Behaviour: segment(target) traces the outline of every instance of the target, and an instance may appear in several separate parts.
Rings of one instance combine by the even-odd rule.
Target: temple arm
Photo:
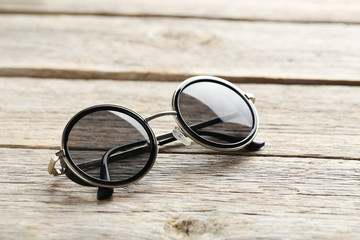
[[[95,166],[101,164],[100,174],[100,178],[106,180],[110,181],[108,166],[108,162],[112,162],[116,160],[123,159],[130,155],[131,156],[139,153],[139,150],[147,149],[147,146],[131,150],[127,152],[118,154],[111,156],[113,154],[117,152],[126,150],[126,148],[134,147],[145,144],[147,142],[144,140],[125,145],[115,147],[111,149],[105,153],[101,160],[95,160],[85,164],[93,163]],[[201,131],[200,134],[218,138],[228,142],[233,142],[240,139],[233,136],[216,132],[206,131]],[[191,126],[191,129],[195,130],[220,123],[224,120],[220,118],[215,118],[208,121],[196,124]],[[161,146],[176,140],[172,133],[167,133],[157,137],[158,143]],[[99,187],[98,192],[98,199],[105,199],[111,196],[113,192],[112,188]],[[246,147],[251,150],[257,150],[264,146],[264,141],[254,141]],[[238,114],[232,114],[226,117],[231,119],[234,115],[236,116]]]
[[[110,181],[110,179],[108,167],[108,163],[120,160],[125,158],[143,153],[147,151],[149,147],[148,146],[144,146],[133,149],[126,152],[122,152],[114,155],[111,155],[119,151],[123,151],[126,146],[119,146],[114,148],[110,150],[103,156],[102,160],[95,160],[78,166],[83,167],[89,168],[97,167],[101,164],[100,174],[100,178],[106,180]],[[113,193],[113,188],[98,187],[97,199],[101,200],[109,198]],[[172,135],[172,133],[168,133],[158,137],[159,144],[160,146],[177,140]],[[257,150],[264,146],[264,141],[258,140],[253,140],[246,148],[249,150]],[[212,132],[205,132],[209,135],[225,140],[225,139],[229,140],[229,139],[233,140],[233,137],[229,135]],[[136,143],[141,145],[145,143],[145,141],[139,141]]]
[[[106,181],[111,181],[108,166],[108,162],[113,162],[117,160],[126,158],[133,155],[140,154],[144,152],[148,149],[148,146],[145,146],[134,149],[129,150],[128,152],[124,152],[120,154],[114,155],[116,156],[111,156],[112,154],[117,152],[126,150],[127,148],[131,148],[143,145],[144,143],[148,143],[144,140],[142,140],[133,143],[115,147],[106,152],[102,158],[101,161],[99,161],[101,165],[100,170],[100,179],[102,179]],[[100,187],[99,186],[97,194],[97,198],[100,200],[106,199],[113,195],[114,188]]]
[[[135,143],[123,145],[114,148],[118,150],[123,152],[110,156],[106,162],[109,163],[130,157],[145,152],[148,148],[148,146],[144,146],[140,147],[142,145],[146,144],[146,140],[142,140]],[[169,143],[173,142],[177,140],[170,132],[157,137],[159,147]],[[97,159],[84,163],[78,165],[79,168],[83,170],[88,170],[94,168],[100,167],[101,165],[102,159]],[[207,132],[201,131],[205,135],[216,137],[225,141],[227,140],[231,141],[235,138],[233,136],[220,133],[207,131]],[[253,140],[250,144],[246,146],[246,149],[251,150],[257,150],[264,146],[264,141],[260,140]],[[130,145],[133,147],[138,147],[126,151]],[[113,150],[108,150],[113,153]]]

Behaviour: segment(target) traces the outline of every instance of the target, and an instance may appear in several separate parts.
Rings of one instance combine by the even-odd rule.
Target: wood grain
[[[285,236],[290,239],[310,238],[325,239],[356,239],[360,233],[358,226],[360,222],[359,168],[360,161],[301,158],[264,157],[250,156],[245,157],[221,155],[183,154],[159,154],[157,162],[148,175],[136,184],[123,189],[117,189],[112,199],[100,202],[96,200],[96,189],[77,185],[63,176],[55,178],[47,174],[46,166],[51,150],[15,149],[0,149],[2,171],[0,171],[0,180],[2,188],[0,196],[0,212],[1,218],[0,239],[17,239],[21,236],[31,239],[76,239],[105,237],[109,239],[127,238],[132,239],[215,239],[264,238],[281,239]]]
[[[188,76],[201,74],[223,76],[235,82],[268,83],[337,84],[360,85],[360,25],[345,25],[323,24],[310,25],[306,24],[216,21],[189,19],[172,19],[154,18],[150,19],[83,16],[39,16],[7,15],[0,17],[0,47],[1,51],[0,62],[0,76],[20,76],[54,78],[117,79],[140,80],[181,80]]]
[[[147,17],[188,18],[217,19],[256,21],[300,22],[313,23],[325,22],[344,23],[360,23],[360,5],[359,1],[353,0],[341,1],[343,0],[303,0],[299,1],[279,0],[255,0],[251,1],[241,0],[209,0],[205,2],[200,0],[175,0],[171,1],[161,0],[150,1],[142,0],[134,0],[130,1],[122,0],[105,0],[101,1],[91,0],[80,0],[76,1],[66,0],[44,0],[40,1],[28,0],[20,0],[4,1],[0,1],[0,13],[6,13],[37,14],[59,14],[94,15]]]
[[[34,148],[45,148],[58,149],[60,145],[61,135],[66,124],[75,113],[89,106],[106,103],[124,106],[133,110],[145,117],[157,112],[171,110],[171,97],[179,82],[148,82],[116,81],[100,80],[96,81],[76,80],[77,81],[17,78],[9,79],[3,77],[0,81],[2,93],[0,97],[0,146],[5,147]],[[359,97],[360,87],[277,85],[242,84],[238,86],[245,91],[252,92],[257,96],[256,106],[260,117],[260,130],[258,134],[259,138],[266,140],[266,147],[258,152],[240,152],[235,154],[244,155],[278,156],[295,157],[311,157],[349,159],[359,160],[360,152],[359,146],[360,138],[360,116],[356,111],[360,106]],[[194,143],[189,148],[178,144],[163,148],[161,152],[174,153],[196,153],[219,154],[216,152],[205,149]],[[176,123],[171,117],[165,117],[150,122],[156,134],[166,133],[172,130]]]
[[[0,0],[0,187],[0,239],[279,239],[358,239],[360,235],[360,147],[360,100],[360,2],[356,0],[252,0],[209,0],[155,1],[93,0]],[[179,82],[190,76],[199,74],[220,76],[237,83],[240,88],[256,95],[260,122],[258,137],[266,141],[266,146],[258,152],[242,151],[225,153],[208,150],[196,144],[186,147],[176,142],[161,148],[153,169],[139,182],[126,188],[116,189],[113,197],[105,202],[96,200],[96,189],[77,185],[64,176],[55,178],[47,174],[47,165],[50,157],[59,148],[63,127],[74,114],[91,105],[108,103],[125,106],[146,117],[154,113],[171,109],[171,96]],[[157,135],[171,131],[176,124],[172,117],[164,117],[150,122]]]

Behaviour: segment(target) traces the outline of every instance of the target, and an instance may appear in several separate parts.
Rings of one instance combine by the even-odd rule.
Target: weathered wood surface
[[[339,84],[360,85],[360,25],[318,24],[313,25],[305,24],[225,21],[214,21],[198,19],[177,19],[157,18],[147,19],[141,18],[85,16],[58,16],[6,15],[0,17],[0,47],[1,51],[0,68],[0,76],[24,76],[57,78],[118,79],[141,80],[181,80],[190,75],[204,74],[222,76],[237,82],[263,82],[284,83]]]
[[[209,0],[205,2],[201,0],[171,0],[173,1],[161,0],[150,1],[142,0],[104,0],[100,1],[94,0],[80,0],[76,1],[68,0],[18,0],[4,1],[0,1],[0,13],[42,14],[56,14],[99,15],[122,16],[147,17],[191,18],[214,19],[246,20],[251,21],[277,21],[315,23],[331,22],[338,23],[360,23],[360,3],[356,0],[303,0],[299,1],[281,0],[254,0],[250,1],[242,0]]]
[[[2,162],[0,177],[3,189],[0,195],[0,214],[4,220],[0,226],[0,239],[15,239],[25,234],[29,239],[47,238],[60,239],[94,237],[155,239],[153,238],[180,239],[185,237],[206,239],[221,238],[229,239],[250,238],[291,238],[356,239],[360,233],[358,226],[360,222],[359,170],[359,115],[353,110],[359,108],[358,87],[334,86],[303,86],[243,84],[239,86],[258,95],[256,104],[261,120],[259,136],[267,141],[265,148],[258,152],[238,152],[230,155],[207,150],[193,144],[190,148],[176,144],[161,150],[157,162],[147,176],[138,183],[127,188],[117,190],[112,200],[101,202],[96,201],[95,189],[79,186],[64,177],[52,178],[47,173],[47,161],[60,143],[62,129],[70,117],[79,110],[92,104],[111,103],[127,106],[145,116],[155,112],[169,109],[171,96],[178,83],[170,82],[140,82],[100,80],[96,81],[31,79],[11,79],[1,78],[1,107],[0,127],[2,132],[0,154]],[[174,124],[170,117],[155,121],[151,124],[158,133],[170,130]]]
[[[138,183],[127,188],[118,190],[110,201],[97,202],[95,194],[96,189],[79,186],[64,177],[52,178],[46,172],[46,161],[52,150],[10,149],[0,149],[2,159],[0,206],[1,221],[0,230],[0,239],[18,239],[20,235],[30,239],[82,239],[86,238],[129,239],[181,239],[188,237],[195,239],[256,239],[260,238],[273,239],[358,239],[360,219],[359,170],[360,162],[352,160],[340,160],[276,157],[207,155],[197,154],[159,154],[157,162],[150,173]]]
[[[20,79],[13,79],[1,78],[0,83],[3,90],[0,96],[0,130],[3,134],[0,138],[0,146],[7,147],[11,146],[16,147],[48,148],[55,149],[59,147],[63,128],[72,116],[79,111],[92,105],[107,103],[124,106],[133,110],[145,117],[157,112],[171,110],[171,97],[179,82],[141,82],[100,80],[96,81],[83,81]],[[237,85],[244,90],[255,94],[257,98],[256,105],[260,118],[260,130],[258,136],[267,142],[266,148],[257,153],[266,156],[301,156],[327,158],[347,158],[360,160],[360,149],[356,147],[360,140],[360,116],[355,109],[360,109],[360,103],[359,99],[360,87],[336,86],[265,85],[249,84]],[[151,122],[155,132],[159,134],[171,131],[176,124],[171,116]],[[162,150],[169,152],[214,152],[194,144],[190,147],[178,146]]]
[[[322,0],[287,1],[283,0],[226,1],[142,1],[106,0],[102,1],[36,0],[0,1],[0,30],[0,110],[0,187],[0,239],[185,239],[359,239],[360,211],[360,147],[359,86],[338,86],[343,85],[360,85],[360,5],[358,1]],[[189,148],[175,143],[161,149],[156,163],[148,175],[136,184],[123,189],[117,189],[110,201],[96,201],[96,189],[76,185],[64,176],[53,178],[46,173],[49,157],[59,148],[62,131],[69,118],[83,108],[96,104],[108,103],[126,106],[145,117],[159,111],[170,110],[171,96],[179,81],[196,74],[224,76],[231,81],[253,84],[238,84],[239,88],[257,95],[256,106],[260,116],[259,138],[266,140],[266,147],[257,152],[242,151],[226,154],[209,150],[193,143]],[[171,117],[165,117],[150,123],[157,134],[168,132],[176,125]],[[284,83],[297,83],[303,85],[284,85]],[[335,86],[322,86],[317,84],[330,84]]]

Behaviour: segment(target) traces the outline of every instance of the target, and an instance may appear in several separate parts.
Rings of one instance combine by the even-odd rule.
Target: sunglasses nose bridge
[[[165,112],[160,112],[152,115],[146,118],[145,119],[146,122],[148,122],[154,119],[164,116],[171,115],[176,116],[177,114],[177,112],[175,111],[163,111]]]

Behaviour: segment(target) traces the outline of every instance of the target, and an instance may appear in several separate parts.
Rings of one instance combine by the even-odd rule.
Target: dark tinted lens
[[[84,172],[88,175],[94,178],[104,180],[100,178],[100,167],[103,162],[102,157],[111,149],[117,148],[116,151],[112,151],[109,158],[106,159],[110,177],[110,181],[125,181],[133,177],[141,171],[145,167],[149,160],[151,153],[150,139],[144,127],[135,119],[127,114],[118,111],[108,110],[102,110],[100,111],[92,112],[78,120],[69,133],[68,142],[69,155],[74,163]]]
[[[219,144],[228,144],[237,143],[245,139],[252,131],[254,124],[254,118],[249,106],[241,96],[234,90],[229,87],[218,83],[207,81],[203,81],[193,83],[184,88],[179,98],[179,110],[185,123],[198,135],[204,139]]]

